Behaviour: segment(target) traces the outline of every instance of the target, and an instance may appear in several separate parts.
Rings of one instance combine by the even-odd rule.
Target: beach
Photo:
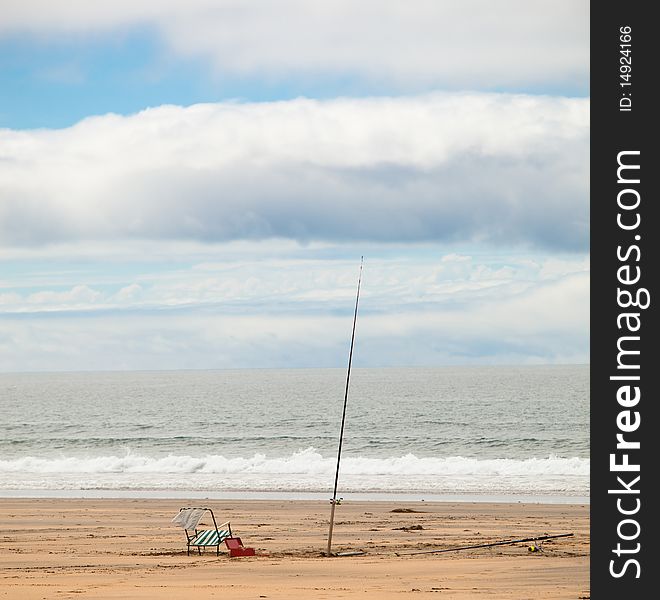
[[[310,500],[199,500],[139,498],[107,499],[63,498],[1,498],[0,503],[0,598],[27,600],[62,598],[182,599],[187,598],[400,598],[404,596],[462,599],[589,598],[589,505],[581,504],[470,503],[385,501],[345,501],[336,508],[333,552],[364,551],[359,556],[325,557],[330,502]],[[212,508],[219,524],[229,519],[234,535],[241,537],[245,546],[254,547],[257,556],[230,558],[223,544],[219,558],[214,548],[187,556],[184,531],[170,522],[183,506],[202,506]],[[411,554],[415,552],[566,533],[575,535],[541,542],[541,552],[531,552],[527,543],[432,554]]]
[[[0,376],[0,403],[4,418],[0,431],[0,600],[89,599],[287,598],[399,598],[404,595],[450,598],[589,598],[589,372],[586,366],[507,367],[359,368],[354,370],[340,472],[332,551],[352,556],[325,557],[341,410],[341,396],[346,374],[343,369],[300,369],[8,374]],[[233,531],[257,556],[229,558],[225,547],[187,556],[185,532],[171,522],[181,507],[211,507],[219,524],[229,520]],[[542,541],[540,552],[529,552],[529,542],[425,555],[417,552],[568,533],[574,536]]]

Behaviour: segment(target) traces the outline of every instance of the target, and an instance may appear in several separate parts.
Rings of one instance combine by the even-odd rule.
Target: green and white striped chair
[[[180,509],[179,513],[174,517],[172,521],[183,528],[186,535],[187,543],[187,551],[189,556],[191,547],[197,547],[199,555],[203,547],[216,547],[216,555],[219,555],[219,548],[221,543],[227,538],[232,537],[231,525],[228,521],[218,526],[213,512],[210,508],[192,507],[186,507]],[[207,511],[210,513],[213,524],[213,528],[203,529],[198,529],[199,523],[204,515]]]

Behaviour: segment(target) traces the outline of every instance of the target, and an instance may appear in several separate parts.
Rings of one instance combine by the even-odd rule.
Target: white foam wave
[[[284,457],[271,457],[258,453],[250,457],[227,457],[220,455],[193,456],[175,455],[152,457],[130,453],[120,456],[77,457],[73,456],[53,458],[24,457],[0,461],[0,489],[81,489],[85,488],[124,489],[274,490],[318,491],[326,489],[334,471],[335,458],[323,456],[312,447]],[[402,456],[383,458],[345,456],[342,460],[341,479],[344,490],[365,491],[505,491],[511,493],[529,493],[530,488],[547,493],[583,494],[588,492],[589,459],[556,457],[517,459],[482,459],[459,457],[417,457],[413,453]]]

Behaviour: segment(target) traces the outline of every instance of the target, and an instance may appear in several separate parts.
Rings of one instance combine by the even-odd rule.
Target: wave
[[[256,453],[251,457],[226,457],[222,455],[209,455],[198,457],[171,454],[163,457],[149,457],[128,452],[123,456],[77,457],[72,456],[55,458],[24,457],[11,460],[0,460],[0,473],[150,473],[267,474],[326,474],[333,471],[336,458],[323,457],[313,447],[295,452],[291,456],[269,458],[264,454]],[[341,465],[342,473],[353,475],[530,475],[538,474],[573,475],[589,475],[589,459],[576,457],[568,458],[557,457],[518,459],[481,459],[457,457],[418,457],[411,453],[398,457],[379,458],[365,457],[343,457]]]
[[[317,491],[326,489],[336,466],[335,457],[324,457],[315,448],[308,448],[283,457],[271,457],[258,453],[248,457],[170,455],[155,457],[128,452],[122,456],[98,456],[94,457],[64,456],[54,458],[24,457],[0,461],[0,489],[132,489]],[[589,459],[577,457],[566,458],[554,456],[522,459],[481,459],[461,457],[418,457],[413,454],[382,458],[349,456],[342,458],[340,478],[345,491],[491,492],[526,493],[531,492],[581,494],[588,493]]]

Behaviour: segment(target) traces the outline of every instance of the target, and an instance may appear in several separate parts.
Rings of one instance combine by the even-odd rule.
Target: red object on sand
[[[239,548],[230,549],[230,557],[249,556],[255,556],[255,549],[250,547],[241,547]]]
[[[226,545],[230,552],[230,557],[249,556],[255,556],[255,549],[250,547],[244,547],[242,543],[241,538],[234,537],[224,539]]]

